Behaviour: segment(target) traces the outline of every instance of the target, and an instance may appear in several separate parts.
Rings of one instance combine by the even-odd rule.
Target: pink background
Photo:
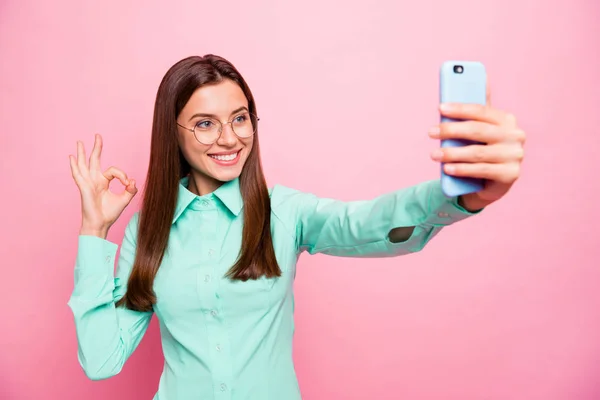
[[[260,114],[264,164],[270,185],[278,183],[342,199],[365,198],[438,176],[438,166],[428,158],[436,144],[425,133],[437,120],[437,70],[443,59],[477,59],[486,63],[491,79],[494,105],[514,112],[529,135],[522,178],[508,197],[481,215],[445,230],[421,253],[396,259],[358,260],[314,256],[301,258],[296,285],[297,302],[295,356],[301,389],[306,400],[355,399],[600,399],[599,183],[600,113],[600,6],[594,0],[394,1],[375,2],[306,0],[297,3],[268,1],[205,2],[193,1],[58,2],[5,0],[0,3],[0,140],[2,188],[1,260],[0,399],[150,399],[156,388],[163,363],[156,320],[121,375],[100,383],[87,380],[77,362],[74,324],[67,303],[73,284],[73,267],[80,216],[78,193],[70,175],[68,157],[79,138],[90,148],[95,131],[105,135],[104,167],[116,164],[142,183],[146,171],[153,103],[158,83],[170,65],[187,55],[213,52],[227,57],[242,70],[255,94]],[[136,201],[112,229],[109,238],[120,243],[125,221],[139,207]]]

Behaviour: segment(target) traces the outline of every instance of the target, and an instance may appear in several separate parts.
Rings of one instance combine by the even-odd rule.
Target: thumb
[[[137,193],[138,191],[135,180],[131,179],[130,178],[129,183],[125,188],[125,192],[124,190],[123,195],[129,199],[133,198]]]

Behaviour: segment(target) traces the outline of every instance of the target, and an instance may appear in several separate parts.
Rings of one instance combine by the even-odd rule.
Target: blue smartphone
[[[445,61],[440,68],[439,94],[441,103],[467,103],[486,104],[486,86],[487,76],[485,68],[481,62],[471,61]],[[444,162],[441,165],[441,185],[443,193],[448,197],[453,197],[471,193],[477,192],[483,189],[484,179],[457,177],[448,175],[443,171]],[[477,143],[469,140],[443,139],[441,142],[441,148],[464,146]],[[441,122],[452,122],[457,120],[441,116]]]

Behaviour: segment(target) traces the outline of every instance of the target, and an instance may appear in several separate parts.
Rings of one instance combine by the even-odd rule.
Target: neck
[[[221,186],[223,182],[210,178],[205,175],[192,171],[189,177],[188,187],[187,189],[191,192],[197,195],[202,196],[213,192]]]

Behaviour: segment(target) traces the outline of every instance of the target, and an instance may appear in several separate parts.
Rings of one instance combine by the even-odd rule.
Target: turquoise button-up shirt
[[[293,286],[298,256],[303,252],[349,257],[389,257],[419,251],[444,227],[474,214],[459,206],[456,198],[444,197],[438,181],[430,181],[367,200],[346,202],[324,198],[281,186],[270,189],[272,209],[271,223],[275,253],[282,272],[282,277],[234,282],[223,276],[235,262],[241,245],[243,218],[243,203],[237,179],[224,184],[212,194],[198,196],[187,190],[188,179],[184,178],[180,185],[176,211],[172,224],[168,248],[154,283],[157,301],[152,312],[138,312],[115,306],[115,302],[123,296],[134,259],[136,245],[138,213],[134,214],[126,228],[115,275],[113,267],[118,244],[93,236],[79,236],[74,289],[68,303],[74,316],[78,342],[78,359],[87,376],[95,381],[117,375],[143,338],[154,312],[158,317],[165,362],[155,399],[166,400],[208,399],[221,400],[293,400],[301,398],[292,358],[293,318],[294,305]],[[394,227],[413,227],[406,241],[393,244],[387,235]]]

